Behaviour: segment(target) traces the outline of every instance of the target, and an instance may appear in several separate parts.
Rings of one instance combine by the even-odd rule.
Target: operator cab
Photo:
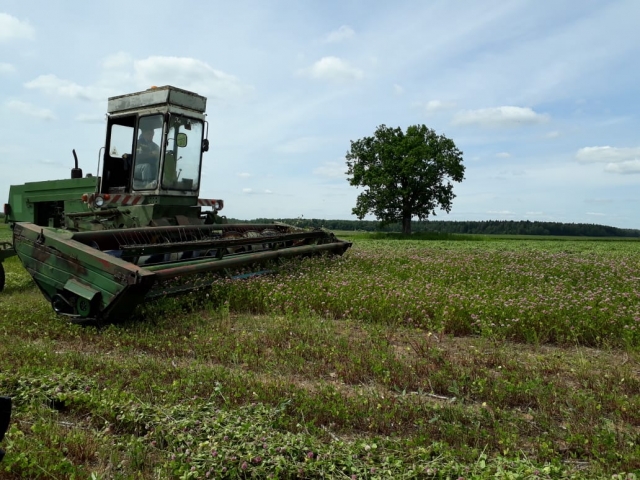
[[[198,196],[203,152],[208,150],[205,115],[206,98],[191,92],[170,86],[152,88],[142,92],[109,98],[106,140],[100,192],[112,194],[122,193],[148,195]]]

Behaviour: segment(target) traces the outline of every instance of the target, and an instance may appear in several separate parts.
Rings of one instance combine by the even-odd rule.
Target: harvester
[[[83,175],[74,149],[75,165],[68,179],[26,183],[10,187],[9,202],[4,206],[5,218],[13,230],[13,245],[0,245],[0,262],[12,254],[17,255],[55,311],[76,321],[111,321],[128,316],[137,305],[157,297],[188,292],[214,283],[219,276],[243,277],[268,272],[283,259],[324,253],[342,255],[351,245],[323,229],[304,229],[280,223],[256,224],[229,224],[221,214],[223,200],[199,198],[203,154],[209,147],[205,97],[169,85],[108,99],[107,125],[105,146],[100,149],[97,175]]]

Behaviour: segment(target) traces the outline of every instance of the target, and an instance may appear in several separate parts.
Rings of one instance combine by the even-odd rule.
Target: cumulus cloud
[[[316,175],[331,178],[346,178],[346,165],[342,163],[336,162],[325,162],[324,164],[318,167],[313,170],[313,174]]]
[[[47,94],[61,97],[85,100],[98,100],[103,101],[110,96],[127,93],[124,89],[137,90],[144,90],[152,86],[174,85],[206,96],[211,99],[220,98],[227,99],[240,97],[252,91],[252,87],[243,84],[234,76],[215,69],[206,63],[197,59],[185,57],[170,57],[154,56],[135,61],[128,53],[120,52],[104,58],[102,65],[102,78],[96,84],[87,86],[80,85],[70,80],[60,78],[53,74],[41,75],[25,84],[25,88],[42,91]]]
[[[243,178],[247,178],[251,176],[251,174],[246,172],[241,172],[243,173],[239,173],[238,176]]]
[[[254,88],[243,84],[234,76],[213,68],[207,63],[197,59],[186,57],[152,56],[142,60],[133,61],[134,77],[135,81],[139,88],[148,88],[152,86],[173,85],[213,98],[225,99],[241,97],[251,92]]]
[[[80,114],[76,116],[75,120],[79,122],[85,123],[96,124],[101,124],[106,122],[106,118],[104,114],[100,115],[101,114]]]
[[[0,75],[3,74],[10,74],[15,72],[16,70],[14,66],[12,64],[0,62]]]
[[[31,40],[35,38],[35,30],[28,22],[20,20],[6,13],[0,13],[0,43],[16,39],[24,39]]]
[[[327,34],[324,40],[327,43],[338,43],[353,37],[355,34],[354,30],[348,26],[344,25],[335,30]]]
[[[117,52],[117,53],[109,55],[103,59],[102,64],[102,69],[117,69],[124,68],[128,67],[132,65],[134,61],[133,57],[129,54],[125,52]]]
[[[640,156],[640,147],[632,148],[622,148],[607,146],[596,146],[594,147],[585,147],[580,149],[576,154],[576,160],[580,163],[616,163],[636,161]]]
[[[496,154],[496,157],[501,158],[510,158],[511,156],[511,154],[507,152],[501,152]]]
[[[507,210],[490,210],[486,212],[489,214],[491,214],[507,216],[515,215],[515,213],[511,211]]]
[[[298,72],[299,74],[316,80],[339,81],[361,80],[364,76],[363,71],[350,65],[348,62],[337,57],[330,56],[324,57],[316,62],[311,66]]]
[[[605,163],[604,172],[624,175],[629,174],[640,174],[640,147],[630,148],[623,148],[607,146],[597,146],[595,147],[585,147],[580,149],[576,154],[576,160],[582,164],[588,164]]]
[[[456,104],[453,102],[449,102],[438,100],[431,100],[426,103],[425,110],[429,113],[445,110],[455,107]]]
[[[38,107],[29,103],[16,100],[12,100],[6,103],[7,109],[16,113],[40,119],[45,120],[55,120],[55,116],[51,110]]]
[[[394,84],[393,86],[395,95],[401,95],[404,93],[404,89],[401,85],[397,84]]]
[[[108,92],[104,89],[96,87],[86,86],[79,85],[71,81],[62,79],[51,73],[46,75],[42,75],[24,85],[28,89],[39,90],[47,94],[61,97],[78,99],[83,100],[100,100],[108,97]]]
[[[455,115],[453,121],[453,125],[465,126],[469,125],[502,127],[515,126],[538,124],[548,121],[549,116],[545,114],[536,113],[533,109],[527,107],[505,106],[497,107],[473,110],[462,111]]]
[[[267,189],[260,191],[255,191],[254,189],[250,188],[243,188],[242,191],[243,193],[253,195],[272,195],[274,191]]]
[[[625,174],[636,174],[640,173],[640,160],[636,158],[635,160],[625,161],[617,163],[610,163],[605,166],[605,171],[610,173]]]
[[[317,137],[301,137],[286,142],[276,147],[276,151],[280,153],[293,154],[305,153],[316,150],[320,146],[325,143],[325,140]]]

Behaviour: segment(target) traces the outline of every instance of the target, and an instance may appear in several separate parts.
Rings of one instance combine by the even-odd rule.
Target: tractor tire
[[[5,284],[5,273],[4,268],[2,262],[0,262],[0,292],[2,292],[4,288]]]

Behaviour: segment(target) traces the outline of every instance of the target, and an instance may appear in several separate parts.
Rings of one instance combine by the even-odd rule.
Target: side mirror
[[[209,141],[208,139],[204,139],[202,143],[202,150],[203,152],[207,152],[209,149]]]
[[[187,134],[183,133],[179,133],[177,136],[176,141],[178,147],[183,148],[187,146],[188,140]]]

